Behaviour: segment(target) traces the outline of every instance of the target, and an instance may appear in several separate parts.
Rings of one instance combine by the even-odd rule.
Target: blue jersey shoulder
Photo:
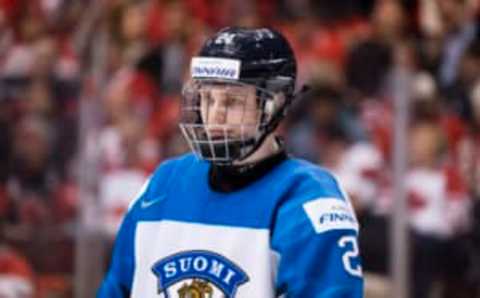
[[[346,200],[344,193],[338,181],[330,171],[324,168],[304,160],[292,158],[283,170],[285,174],[286,179],[290,180],[291,188],[289,196],[295,198],[301,197],[305,200],[323,198],[335,198],[343,201]]]
[[[143,197],[144,198],[150,196],[150,194],[156,194],[160,193],[165,190],[169,189],[168,187],[173,181],[174,177],[183,172],[189,167],[196,163],[202,162],[192,153],[187,153],[166,160],[161,163],[153,172],[142,189],[139,194],[132,203],[130,209],[135,209]]]

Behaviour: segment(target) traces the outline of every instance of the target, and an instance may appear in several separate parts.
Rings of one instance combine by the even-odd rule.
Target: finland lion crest
[[[163,293],[165,297],[169,298],[173,297],[184,298],[212,298],[223,297],[234,298],[238,287],[247,282],[249,279],[246,273],[239,267],[231,261],[220,255],[209,251],[203,251],[197,250],[183,252],[172,255],[157,261],[151,268],[153,273],[157,278],[157,290],[159,294]]]
[[[208,282],[194,279],[191,284],[184,283],[181,288],[177,291],[178,295],[179,298],[211,298],[213,294],[213,289],[211,285],[210,286]]]

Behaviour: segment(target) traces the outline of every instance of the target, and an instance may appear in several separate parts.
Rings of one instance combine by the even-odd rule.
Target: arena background
[[[188,150],[177,126],[180,91],[189,67],[189,60],[207,36],[225,26],[272,26],[285,34],[294,47],[299,64],[298,83],[312,86],[309,95],[295,103],[288,121],[280,129],[291,153],[329,168],[340,177],[351,197],[362,227],[360,242],[366,279],[366,297],[480,298],[480,16],[478,0],[225,0],[0,0],[0,297],[17,298],[33,297],[40,298],[93,297],[108,265],[112,243],[123,214],[150,172],[163,160]]]

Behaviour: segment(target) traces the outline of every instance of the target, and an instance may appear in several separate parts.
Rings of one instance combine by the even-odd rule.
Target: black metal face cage
[[[244,160],[257,150],[268,134],[272,132],[283,117],[285,106],[285,100],[280,99],[284,94],[270,91],[253,84],[238,81],[202,79],[194,79],[185,84],[182,93],[180,128],[192,151],[200,158],[219,164],[231,164],[235,161]],[[212,117],[211,113],[218,113],[222,113],[222,121],[208,121]],[[213,112],[213,105],[216,105],[215,112]],[[221,99],[212,97],[220,95]],[[220,91],[215,95],[213,90]]]

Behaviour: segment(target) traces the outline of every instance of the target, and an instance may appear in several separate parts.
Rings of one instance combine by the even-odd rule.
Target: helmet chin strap
[[[258,158],[250,161],[246,158],[241,160],[245,162],[228,164],[223,165],[215,164],[215,166],[224,168],[228,168],[232,171],[239,173],[245,173],[255,168],[258,164],[262,164],[265,161],[283,151],[283,140],[279,137],[275,137],[274,142],[270,145],[272,145],[271,151],[265,152],[266,154],[256,157]],[[253,153],[257,153],[258,149],[253,152]],[[254,155],[250,155],[250,157]]]

